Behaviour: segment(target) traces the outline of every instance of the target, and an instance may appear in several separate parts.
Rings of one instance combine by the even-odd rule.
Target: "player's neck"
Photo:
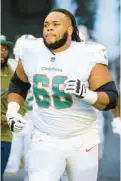
[[[65,45],[59,48],[51,50],[53,53],[57,53],[62,52],[70,47],[72,40],[70,40],[66,42]]]

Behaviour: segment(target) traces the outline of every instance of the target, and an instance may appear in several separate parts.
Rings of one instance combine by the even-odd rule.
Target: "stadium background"
[[[116,82],[118,89],[119,87],[119,76],[120,78],[119,71],[120,67],[119,63],[120,57],[119,44],[120,34],[119,30],[120,14],[120,4],[119,0],[1,0],[1,34],[4,34],[8,38],[14,42],[19,37],[24,34],[31,34],[37,37],[42,36],[42,23],[45,17],[50,10],[54,8],[66,8],[72,12],[76,17],[79,28],[81,32],[83,32],[86,38],[103,44],[107,48],[109,59],[109,67],[112,74]],[[120,181],[120,141],[119,136],[112,133],[111,120],[112,122],[112,113],[113,112],[109,111],[104,114],[104,125],[103,129],[104,137],[104,153],[101,159],[99,164],[99,168],[98,181]],[[23,177],[23,171],[20,171],[17,175],[17,177],[7,176],[5,174],[5,181],[22,181]]]

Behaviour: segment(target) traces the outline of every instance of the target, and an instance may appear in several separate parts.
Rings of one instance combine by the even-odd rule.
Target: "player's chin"
[[[49,39],[46,39],[47,44],[52,44],[56,42],[56,40],[52,38],[47,38]]]

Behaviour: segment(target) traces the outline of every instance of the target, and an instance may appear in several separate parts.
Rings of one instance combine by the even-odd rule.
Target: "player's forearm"
[[[8,123],[9,124],[12,118],[17,114],[18,114],[19,111],[21,106],[24,104],[24,98],[20,95],[16,93],[9,93],[7,98],[8,102],[8,106],[6,114],[7,119]],[[12,128],[11,129],[12,131]]]
[[[8,103],[13,102],[15,102],[21,106],[24,104],[24,99],[21,95],[14,93],[9,93],[7,98],[8,102]]]
[[[106,109],[104,108],[108,105],[110,100],[109,99],[108,95],[106,93],[102,92],[97,92],[98,98],[97,96],[97,100],[93,105],[94,107],[100,110]]]
[[[15,109],[15,110],[17,113],[20,108],[20,105],[21,107],[24,103],[25,98],[26,100],[27,93],[30,87],[30,84],[27,82],[22,81],[18,76],[15,72],[10,82],[8,92],[8,107],[7,112],[9,112]]]
[[[96,100],[93,104],[93,106],[97,108],[98,109],[108,111],[106,110],[114,109],[116,107],[118,100],[118,93],[116,88],[115,83],[114,81],[110,81],[110,82],[104,84],[94,91],[97,95],[97,99]]]
[[[96,92],[98,91],[92,91],[87,88],[86,91],[85,95],[83,99],[84,101],[88,102],[94,106],[96,108],[100,110],[105,110],[114,109],[116,107],[117,103],[117,93],[116,91],[112,91],[102,92],[104,91],[100,92],[102,91]]]
[[[65,94],[66,93],[72,94],[76,96],[82,100],[89,103],[98,109],[102,110],[106,110],[113,109],[116,107],[118,98],[118,94],[114,83],[113,81],[106,84],[105,84],[94,91],[89,89],[90,88],[86,88],[85,84],[80,81],[79,79],[75,80],[71,80],[69,79],[64,82],[65,85],[64,90]]]

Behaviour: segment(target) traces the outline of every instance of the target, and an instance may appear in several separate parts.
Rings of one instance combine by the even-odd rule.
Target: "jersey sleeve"
[[[97,45],[93,45],[94,47],[93,48],[92,57],[91,55],[92,62],[94,65],[100,63],[101,64],[108,65],[108,58],[107,53],[105,47],[99,44]]]
[[[20,59],[23,60],[24,56],[27,51],[27,46],[29,45],[28,40],[32,40],[36,38],[32,35],[23,35],[16,41],[15,46],[13,51],[16,59],[16,60]]]
[[[91,71],[96,64],[99,64],[108,65],[108,58],[107,53],[105,47],[99,44],[94,43],[90,43],[86,46],[88,46],[88,59],[87,64],[88,62],[87,66],[87,70],[86,74],[88,78],[89,78]]]
[[[16,42],[13,50],[15,57],[16,60],[21,59],[22,59],[22,57],[24,54],[24,41],[25,41],[21,36]]]

